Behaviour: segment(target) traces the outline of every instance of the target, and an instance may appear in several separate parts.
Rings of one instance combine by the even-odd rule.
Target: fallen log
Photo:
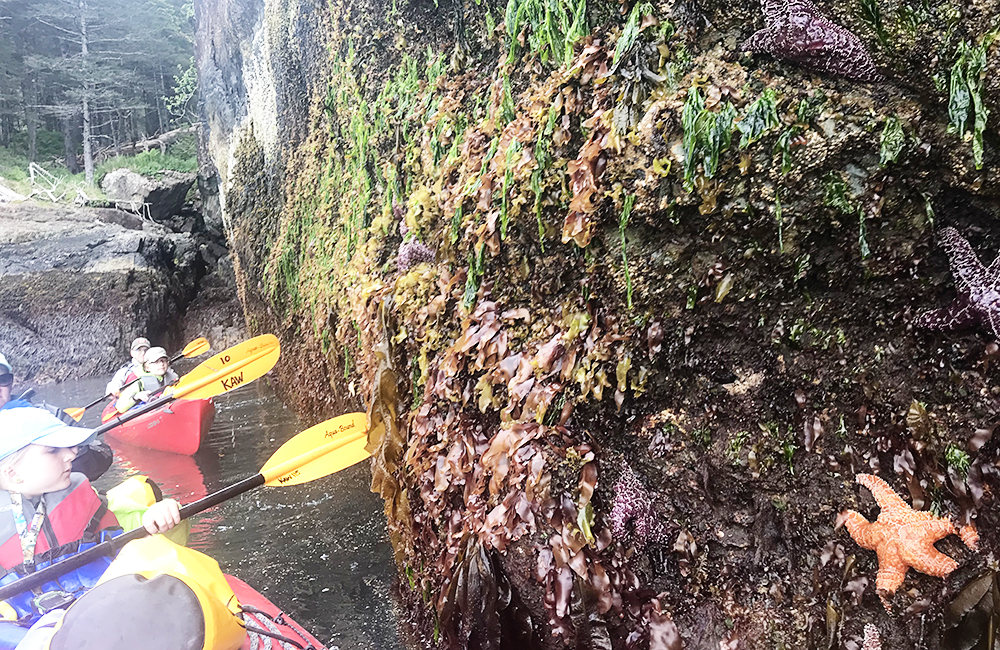
[[[0,184],[0,202],[21,202],[26,200],[28,198]]]
[[[162,154],[166,155],[166,148],[181,136],[187,133],[196,132],[201,124],[195,124],[190,126],[179,128],[148,139],[121,145],[117,148],[109,147],[98,152],[97,159],[104,160],[115,157],[116,155],[131,156],[155,148],[159,148]]]

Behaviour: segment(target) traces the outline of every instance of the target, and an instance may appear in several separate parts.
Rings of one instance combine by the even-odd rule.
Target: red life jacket
[[[77,551],[80,541],[92,541],[102,529],[119,526],[116,517],[107,507],[106,502],[99,497],[83,474],[72,473],[70,487],[58,492],[48,493],[44,496],[47,511],[35,547],[35,563]],[[24,559],[20,540],[12,512],[9,493],[0,490],[0,564],[5,574],[18,567],[23,574]],[[33,513],[25,512],[26,519],[30,523]]]

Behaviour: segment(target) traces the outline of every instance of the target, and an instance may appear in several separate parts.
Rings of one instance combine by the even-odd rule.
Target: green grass
[[[27,181],[28,177],[28,161],[27,156],[15,151],[0,146],[0,176],[5,184],[23,181]]]
[[[136,156],[112,158],[95,167],[95,187],[86,185],[84,173],[72,174],[62,166],[49,163],[40,163],[41,167],[58,179],[53,193],[57,196],[64,193],[63,200],[68,202],[74,199],[78,190],[82,191],[88,198],[102,200],[106,198],[99,187],[101,179],[109,172],[119,168],[127,168],[140,174],[154,178],[160,178],[164,169],[188,173],[197,171],[197,161],[194,156],[164,155],[157,150],[145,152]],[[12,190],[28,196],[33,188],[30,181],[28,157],[19,151],[0,147],[0,183]],[[44,193],[32,198],[46,200]]]
[[[134,156],[117,157],[105,161],[95,167],[95,181],[99,183],[107,173],[120,168],[127,168],[137,173],[154,178],[161,178],[163,171],[168,170],[186,173],[191,173],[197,171],[197,161],[195,157],[180,157],[168,153],[164,155],[157,150],[151,150]]]

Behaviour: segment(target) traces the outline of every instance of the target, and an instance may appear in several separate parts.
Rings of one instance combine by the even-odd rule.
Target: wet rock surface
[[[767,11],[792,11],[831,34],[830,20],[855,35],[805,69],[795,62],[814,55],[783,28],[762,55],[744,56],[738,45],[767,24],[758,2],[588,3],[589,34],[566,46],[530,19],[556,12],[570,26],[572,9],[524,2],[447,6],[348,0],[327,4],[269,2],[227,28],[227,12],[201,5],[199,67],[212,74],[206,108],[236,277],[252,332],[273,331],[282,338],[281,387],[299,411],[315,416],[368,407],[374,490],[383,497],[409,620],[423,646],[654,649],[859,648],[873,623],[883,649],[983,647],[1000,610],[985,588],[996,584],[998,459],[997,347],[989,327],[939,333],[916,327],[919,313],[951,304],[956,282],[934,233],[953,226],[987,266],[1000,248],[996,123],[998,77],[992,1],[973,9],[948,1],[918,11],[893,1],[864,16],[843,4],[765,3]],[[873,520],[880,512],[854,475],[878,474],[913,507],[979,526],[978,552],[949,535],[937,547],[960,564],[945,580],[911,571],[885,610],[875,589],[878,560],[838,525],[838,513],[853,508]],[[886,82],[868,85],[813,71],[852,73],[874,61]],[[973,95],[961,124],[951,124],[965,88]],[[329,57],[304,56],[316,50],[321,38]]]
[[[230,258],[226,256],[219,259],[215,269],[200,280],[196,298],[189,304],[183,321],[184,327],[183,340],[189,341],[204,336],[211,342],[214,350],[222,350],[244,341],[248,336],[243,309],[238,297],[236,281]]]
[[[0,348],[13,364],[18,381],[29,379],[36,383],[109,374],[121,363],[130,341],[136,336],[146,336],[169,348],[183,346],[181,326],[187,305],[195,298],[202,277],[227,250],[196,229],[176,231],[124,211],[98,208],[68,208],[37,204],[0,204]]]

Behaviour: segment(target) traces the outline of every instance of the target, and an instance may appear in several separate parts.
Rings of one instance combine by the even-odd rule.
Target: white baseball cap
[[[93,435],[93,429],[69,426],[47,410],[33,407],[12,408],[0,409],[0,461],[30,444],[37,444],[53,447],[64,448],[78,446]]]
[[[170,359],[164,348],[160,347],[151,347],[146,352],[143,359],[144,363],[149,363],[163,359]]]
[[[12,367],[3,354],[0,354],[0,369],[5,368],[5,373],[13,373]]]

